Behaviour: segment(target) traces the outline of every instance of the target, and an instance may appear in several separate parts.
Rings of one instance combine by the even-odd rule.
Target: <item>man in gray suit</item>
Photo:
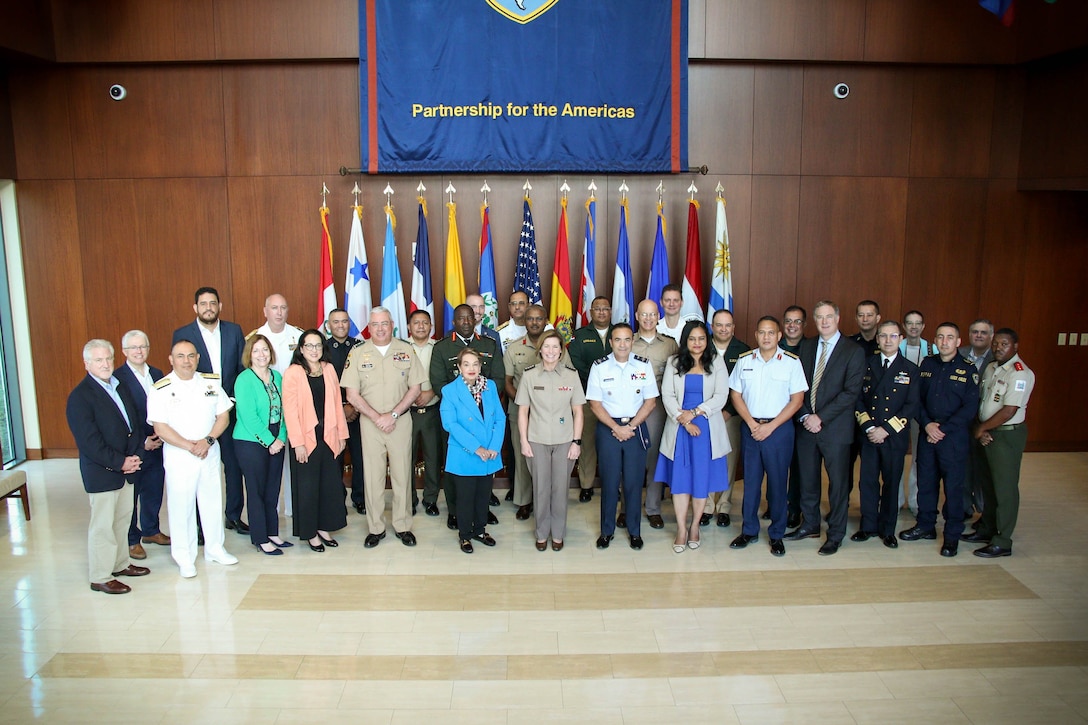
[[[839,332],[840,309],[836,303],[824,300],[816,303],[814,317],[819,336],[802,341],[800,357],[809,387],[800,410],[796,416],[796,446],[800,469],[802,525],[783,538],[792,541],[820,536],[821,461],[827,471],[829,480],[828,491],[829,513],[827,537],[818,554],[827,556],[836,553],[846,532],[850,479],[850,449],[854,434],[854,411],[861,389],[867,359],[862,348]]]

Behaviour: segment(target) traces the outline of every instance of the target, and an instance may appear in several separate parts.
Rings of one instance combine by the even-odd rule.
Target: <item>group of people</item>
[[[569,344],[548,323],[546,311],[518,290],[509,300],[510,320],[493,330],[483,325],[484,299],[474,294],[454,310],[452,332],[435,341],[430,313],[416,309],[408,319],[408,340],[394,338],[391,314],[380,306],[371,311],[366,341],[351,336],[347,312],[334,309],[322,330],[287,325],[288,302],[279,294],[265,300],[265,324],[245,337],[238,325],[222,319],[218,291],[204,286],[194,296],[195,321],[174,331],[169,375],[148,364],[149,337],[137,329],[121,338],[126,362],[115,369],[112,343],[96,338],[82,352],[88,374],[70,394],[67,411],[92,509],[88,540],[91,589],[117,595],[131,589],[117,578],[146,576],[144,544],[168,545],[183,577],[194,577],[200,544],[206,561],[230,566],[238,561],[224,546],[226,528],[245,534],[264,555],[279,556],[293,544],[279,535],[279,503],[292,519],[292,534],[316,553],[339,545],[332,534],[346,526],[344,452],[351,460],[350,504],[367,519],[366,549],[385,539],[386,478],[392,490],[390,518],[396,539],[415,547],[412,523],[420,501],[413,481],[421,473],[423,512],[437,517],[440,492],[461,550],[472,554],[474,542],[494,547],[494,474],[503,467],[503,446],[510,445],[513,481],[508,494],[521,521],[533,517],[537,551],[564,547],[570,476],[577,461],[581,503],[592,501],[598,469],[601,489],[599,550],[608,548],[621,527],[633,549],[642,549],[643,506],[650,528],[664,529],[660,503],[668,485],[677,519],[674,552],[699,549],[702,526],[729,527],[737,460],[744,461],[742,531],[729,546],[739,550],[759,540],[764,479],[770,552],[781,557],[786,542],[821,536],[822,465],[828,475],[826,532],[819,554],[834,555],[845,537],[854,464],[860,456],[861,522],[851,541],[879,538],[892,549],[901,541],[935,539],[940,483],[945,493],[942,556],[956,556],[959,539],[984,543],[977,556],[1009,556],[1016,519],[1019,464],[1026,440],[1024,415],[1035,377],[1019,357],[1016,332],[979,319],[970,327],[970,344],[961,349],[959,327],[947,321],[937,327],[933,344],[923,339],[924,317],[913,310],[900,323],[881,320],[877,303],[867,299],[856,306],[857,336],[841,335],[839,306],[823,300],[812,310],[818,335],[806,339],[807,312],[799,305],[756,321],[754,349],[735,336],[732,312],[718,309],[709,320],[682,318],[682,289],[669,284],[659,300],[642,300],[633,325],[612,322],[610,301],[598,296],[590,306],[590,323],[576,330]],[[906,503],[916,514],[917,525],[894,535],[898,511]],[[165,488],[172,536],[160,532],[158,516]],[[964,522],[975,509],[981,513],[973,533],[964,534]],[[903,474],[907,450],[913,451],[910,474]]]

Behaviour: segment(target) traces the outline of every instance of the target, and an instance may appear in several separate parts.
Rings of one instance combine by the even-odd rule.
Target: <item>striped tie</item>
[[[816,406],[816,394],[824,372],[827,355],[827,341],[820,340],[821,352],[814,371],[811,387],[810,400],[813,411],[815,412]]]

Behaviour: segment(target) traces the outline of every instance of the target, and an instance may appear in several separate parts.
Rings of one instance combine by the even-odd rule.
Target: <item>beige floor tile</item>
[[[980,669],[981,675],[1003,696],[1021,696],[1028,699],[1046,699],[1083,691],[1088,688],[1088,675],[1079,667],[1008,667]]]
[[[1077,692],[1065,693],[1061,695],[1059,699],[1066,703],[1082,717],[1088,720],[1088,691],[1082,689]]]
[[[808,649],[832,647],[837,648],[852,646],[854,642],[847,628],[839,625],[804,629],[786,625],[778,627],[755,627],[750,630],[756,648],[764,650],[797,649]]]
[[[719,675],[727,676],[744,675],[770,675],[782,673],[813,673],[822,671],[818,654],[824,650],[795,649],[797,650],[760,650],[740,652],[714,652],[713,657]]]
[[[604,630],[603,613],[597,609],[587,611],[521,611],[508,613],[508,626],[510,632],[532,631],[543,632],[598,632]]]
[[[765,725],[781,723],[783,725],[797,725],[805,723],[816,725],[853,724],[855,721],[843,703],[839,702],[817,702],[811,703],[755,704],[743,704],[734,706],[737,718],[744,725]]]
[[[921,669],[922,666],[907,647],[886,646],[880,647],[831,648],[810,650],[821,671],[830,673],[837,672],[876,672],[886,670],[900,670]]]
[[[564,654],[557,656],[528,656],[512,655],[507,658],[507,680],[535,680],[596,679],[613,677],[613,660],[616,655],[602,654]]]
[[[417,612],[412,630],[414,632],[440,633],[453,632],[465,633],[488,632],[506,632],[510,629],[508,621],[509,615],[505,612]]]
[[[952,643],[1020,642],[1029,641],[1042,641],[1043,637],[1028,624],[1020,622],[959,624],[951,626],[937,621],[936,625]]]
[[[780,688],[773,676],[722,676],[708,677],[670,678],[670,684],[675,702],[682,706],[697,706],[701,705],[726,707],[741,704],[768,703],[781,703],[785,701]]]
[[[509,725],[538,725],[542,723],[566,725],[626,725],[626,718],[619,708],[596,708],[562,709],[539,709],[509,710],[505,721]]]
[[[970,721],[967,717],[951,698],[924,698],[885,700],[849,700],[844,703],[858,725],[916,725],[920,723],[933,723],[969,725]]]
[[[202,657],[190,676],[201,679],[225,678],[236,679],[271,679],[284,680],[296,678],[303,660],[302,655],[284,655],[280,656],[248,654],[209,654]]]
[[[886,647],[949,643],[949,639],[940,628],[934,624],[926,622],[891,625],[883,623],[877,624],[848,625],[847,629],[852,641],[859,646]]]
[[[412,632],[415,625],[416,613],[412,611],[396,612],[364,611],[336,611],[334,612],[324,612],[318,627],[318,632],[379,632],[383,633],[404,632]]]
[[[70,652],[135,653],[152,653],[160,651],[171,633],[144,630],[136,631],[109,631],[82,630],[74,634],[65,644],[64,650]]]
[[[665,723],[682,723],[686,725],[740,725],[733,707],[710,706],[698,707],[685,707],[679,705],[675,707],[626,707],[622,709],[623,725],[661,725]]]
[[[639,631],[664,627],[668,628],[687,629],[696,628],[700,626],[695,616],[695,611],[689,608],[677,609],[629,609],[605,610],[601,612],[605,630],[610,631]]]
[[[502,631],[500,632],[461,632],[457,655],[504,655],[508,654],[531,655],[554,655],[558,653],[558,632],[520,632],[514,633]]]
[[[363,634],[357,649],[358,655],[457,655],[461,635],[457,633],[438,634],[409,632],[405,633],[391,633],[370,632]]]
[[[229,701],[228,708],[311,708],[332,709],[338,707],[346,684],[341,681],[271,680],[244,680],[239,683]]]
[[[419,680],[507,680],[507,657],[502,655],[457,655],[455,656],[407,656],[401,674],[401,679],[406,681]]]
[[[1086,720],[1059,698],[1026,699],[1019,695],[1003,696],[985,697],[959,697],[954,699],[956,704],[972,723],[990,725],[1024,725],[1028,724],[1051,725],[1064,725],[1068,723],[1082,723]]]
[[[708,677],[720,674],[712,654],[708,652],[679,652],[667,653],[612,654],[611,658],[613,671],[615,678],[638,678],[687,677],[691,676]]]
[[[1001,694],[977,669],[944,669],[936,670],[887,671],[878,673],[886,688],[898,699],[908,700],[934,698],[951,698]]]
[[[559,703],[563,703],[563,692],[560,682],[548,680],[521,680],[517,681],[454,681],[450,709],[457,710],[516,709],[533,708],[537,709],[554,707]]]
[[[694,610],[698,626],[705,628],[737,628],[770,627],[778,626],[788,621],[785,612],[785,607],[767,606],[755,607],[739,606],[737,607],[711,607]]]
[[[396,710],[403,705],[409,705],[414,710],[450,710],[453,688],[453,681],[405,681],[369,680],[367,681],[350,681],[345,683],[341,699],[337,707],[341,709]]]
[[[790,703],[841,701],[848,698],[859,699],[881,699],[893,697],[877,673],[866,672],[831,673],[788,675],[776,675],[775,679],[786,701]]]
[[[0,714],[0,723],[17,723],[21,725],[28,722],[73,723],[85,724],[89,722],[89,717],[94,718],[86,709],[75,705],[71,706],[44,709],[40,708],[13,708]],[[161,722],[163,717],[169,712],[169,708],[152,706],[130,707],[109,708],[108,721],[112,723],[122,723],[134,725],[138,723]]]
[[[840,625],[852,627],[863,626],[877,626],[885,624],[876,610],[871,604],[848,604],[844,605],[828,605],[788,606],[783,608],[787,619],[783,622],[796,627],[804,628],[834,625]]]
[[[508,721],[508,712],[504,710],[489,710],[483,709],[457,710],[399,709],[394,711],[390,721],[391,725],[418,725],[422,723],[429,725],[505,725]]]
[[[393,718],[394,710],[336,709],[319,710],[309,709],[281,708],[278,712],[278,716],[275,721],[275,725],[314,725],[318,723],[322,725],[389,725]],[[426,721],[421,718],[418,722]],[[430,717],[425,720],[430,722]]]
[[[278,723],[281,711],[277,708],[207,708],[198,706],[174,707],[168,710],[160,722],[166,725],[190,725],[195,722],[204,725],[230,725],[234,724],[251,725],[273,725]]]
[[[560,654],[596,654],[642,652],[659,652],[656,637],[652,631],[638,632],[616,631],[608,632],[558,632],[558,650]]]
[[[573,680],[563,680],[562,685],[562,700],[564,708],[621,707],[632,706],[659,707],[675,704],[669,680],[663,677],[650,679],[622,679],[591,681]]]
[[[255,630],[231,631],[222,630],[214,631],[175,631],[170,633],[168,638],[158,651],[185,654],[209,653],[214,654],[256,654],[259,650],[268,634],[267,630]]]
[[[258,654],[278,655],[297,654],[349,655],[357,652],[364,636],[363,633],[300,632],[279,630],[281,631],[270,631],[262,642],[258,650]]]
[[[124,656],[113,654],[93,654],[59,653],[37,671],[40,677],[87,678],[123,678],[136,679],[169,678],[174,679],[190,677],[202,658],[200,655],[142,654],[129,653]]]

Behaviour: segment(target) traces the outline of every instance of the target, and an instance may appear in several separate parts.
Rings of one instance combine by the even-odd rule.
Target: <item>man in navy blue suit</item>
[[[127,530],[131,519],[133,496],[125,485],[141,467],[141,451],[144,431],[137,404],[113,375],[114,348],[107,340],[91,339],[83,349],[84,366],[88,373],[69,395],[66,408],[67,421],[78,448],[81,476],[90,500],[91,513],[88,531],[88,548],[90,589],[109,594],[125,594],[132,589],[116,579],[121,576],[137,577],[149,574],[149,569],[131,564],[127,543]]]
[[[197,372],[218,374],[223,389],[233,401],[235,379],[243,371],[241,358],[245,342],[240,325],[219,318],[222,307],[217,290],[211,287],[201,287],[194,295],[195,302],[193,308],[197,316],[195,321],[174,331],[171,346],[182,340],[190,341],[196,348],[199,358]],[[244,493],[241,469],[234,449],[233,432],[235,414],[232,407],[229,425],[219,440],[226,482],[225,514],[226,520],[225,528],[236,530],[240,534],[248,534],[250,527],[241,519],[244,502]]]
[[[138,406],[138,424],[143,426],[144,438],[141,451],[142,463],[140,471],[132,476],[134,488],[134,504],[128,535],[129,553],[131,558],[141,560],[147,556],[142,543],[166,546],[170,545],[170,537],[160,532],[159,517],[163,496],[165,475],[162,453],[162,441],[155,435],[153,426],[146,422],[146,400],[152,385],[163,377],[163,372],[147,363],[150,347],[148,336],[142,330],[131,330],[122,337],[122,351],[127,361],[113,372],[122,387],[127,390]]]

